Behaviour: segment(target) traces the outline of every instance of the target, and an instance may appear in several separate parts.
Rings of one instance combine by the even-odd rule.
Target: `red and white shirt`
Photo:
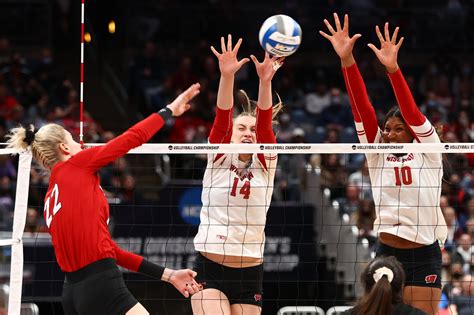
[[[203,204],[200,215],[200,226],[194,241],[196,251],[236,256],[262,258],[265,244],[265,233],[266,215],[271,202],[277,161],[277,154],[253,154],[250,163],[243,162],[238,159],[239,154],[210,154],[203,180],[202,202]],[[209,137],[210,143],[229,143],[232,135],[232,110],[222,110],[218,108],[214,124]],[[256,134],[258,143],[277,143],[272,128],[272,108],[268,110],[257,110]]]
[[[107,226],[109,219],[109,206],[100,184],[100,179],[97,172],[102,167],[125,154],[130,150],[146,142],[163,126],[164,122],[161,116],[157,114],[152,115],[130,128],[126,132],[102,146],[94,147],[83,150],[64,162],[59,162],[52,168],[48,191],[45,197],[44,217],[51,235],[57,261],[62,271],[67,272],[73,272],[94,262],[106,258],[112,258],[117,260],[117,264],[132,271],[137,271],[144,257],[142,257],[123,250],[112,240]]]
[[[437,240],[444,244],[447,236],[447,227],[440,206],[441,185],[443,173],[442,157],[440,153],[411,153],[403,156],[397,156],[393,154],[366,154],[368,165],[377,217],[374,223],[374,230],[378,233],[385,232],[421,244],[432,244]],[[381,143],[382,131],[378,126],[375,112],[369,100],[364,82],[356,64],[350,67],[342,69],[353,112],[357,133],[361,143]],[[418,109],[402,73],[398,71],[388,75],[403,117],[414,137],[414,141],[424,143],[439,143],[440,140],[432,125]]]

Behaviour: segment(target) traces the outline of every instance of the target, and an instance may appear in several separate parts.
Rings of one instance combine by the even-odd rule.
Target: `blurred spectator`
[[[465,226],[466,233],[470,235],[472,240],[473,238],[474,240],[474,218],[471,218],[466,221]]]
[[[24,109],[22,105],[18,104],[16,104],[12,109],[10,112],[10,119],[8,120],[6,125],[7,129],[10,129],[16,127],[24,122],[25,118],[24,113]]]
[[[26,119],[34,125],[39,126],[46,124],[48,113],[50,113],[51,109],[50,96],[46,93],[42,93],[38,98],[27,110]]]
[[[470,268],[471,258],[471,256],[473,252],[472,240],[471,235],[470,235],[466,233],[460,236],[458,241],[457,243],[458,245],[456,249],[456,259],[460,259],[462,261],[463,265],[463,269],[465,273],[469,272]]]
[[[321,118],[320,123],[324,126],[329,129],[334,129],[340,131],[346,127],[353,126],[353,121],[351,113],[351,110],[347,94],[343,93],[339,88],[332,88],[330,91],[330,105],[324,108],[321,112]]]
[[[171,90],[176,91],[183,91],[189,86],[194,83],[200,81],[193,71],[192,64],[192,60],[190,56],[185,56],[181,58],[180,66],[177,71],[171,75],[170,80],[170,84]]]
[[[13,109],[18,103],[16,99],[10,95],[8,88],[5,84],[0,84],[0,117],[3,117],[7,122],[11,120],[12,116],[12,113]]]
[[[1,205],[7,209],[8,211],[13,212],[14,206],[14,194],[13,183],[11,179],[7,176],[4,176],[0,178],[0,205]]]
[[[291,140],[293,136],[293,131],[297,128],[296,126],[291,120],[291,115],[285,112],[278,116],[278,120],[279,124],[274,127],[276,136],[277,136],[278,141],[282,143],[286,143],[291,142]],[[304,132],[305,131],[300,128],[297,129],[300,129]]]
[[[196,138],[199,138],[201,142],[200,134],[202,134],[199,129],[203,127],[207,136],[211,128],[211,124],[198,116],[197,113],[198,109],[192,104],[192,108],[182,116],[176,118],[175,122],[171,129],[169,140],[172,143],[189,143],[196,142]]]
[[[42,207],[44,200],[44,195],[46,194],[49,182],[49,176],[46,175],[50,173],[44,173],[40,170],[38,165],[33,161],[32,166],[30,173],[30,184],[29,189],[28,204],[37,207]]]
[[[448,200],[449,205],[455,209],[458,214],[465,213],[464,206],[470,197],[466,192],[461,185],[461,179],[460,174],[456,173],[452,173],[449,177],[448,181],[443,181],[442,186],[442,194],[446,196]],[[447,164],[451,166],[455,165],[455,160],[452,160]],[[459,171],[459,166],[455,167],[453,166],[453,169]],[[453,155],[455,154],[447,154],[449,155]],[[456,158],[455,156],[451,158]]]
[[[4,37],[0,37],[0,68],[4,66],[4,65],[8,63],[11,53],[11,47],[9,39],[8,39]]]
[[[6,141],[5,136],[7,132],[6,125],[6,123],[4,119],[0,115],[0,142],[4,142]]]
[[[464,275],[463,267],[463,263],[457,259],[453,257],[450,267],[449,277],[442,282],[446,283],[442,291],[445,292],[449,300],[452,300],[453,297],[461,294],[462,288],[462,279]]]
[[[466,209],[466,213],[468,218],[470,219],[474,219],[474,197],[467,202]]]
[[[347,175],[344,166],[340,162],[340,158],[338,154],[326,154],[322,156],[321,171],[321,185],[322,189],[329,188],[331,192],[331,199],[342,197],[344,193]]]
[[[314,83],[313,88],[304,96],[305,102],[305,108],[308,113],[312,115],[316,118],[319,118],[324,109],[331,105],[332,98],[326,82],[326,78],[322,72],[318,72],[318,78],[316,83]],[[317,125],[319,120],[316,120]]]
[[[340,215],[346,214],[351,215],[359,210],[361,201],[360,198],[360,189],[358,186],[352,185],[347,185],[345,189],[345,193],[344,197],[338,198],[335,200],[338,202]]]
[[[441,270],[442,284],[443,286],[451,280],[451,272],[452,256],[450,251],[446,250],[446,248],[445,248],[441,251],[442,255],[442,272]]]
[[[361,156],[364,160],[362,168],[355,172],[350,175],[348,179],[348,185],[358,186],[360,189],[360,199],[370,199],[372,198],[372,194],[371,185],[368,166],[364,155]]]
[[[155,94],[158,93],[163,75],[163,67],[158,57],[157,49],[155,43],[151,41],[147,41],[144,45],[143,50],[137,55],[133,59],[129,68],[130,77],[129,84],[129,89],[131,96],[136,98],[140,105],[141,105],[139,109],[141,113],[145,115],[153,111],[152,105],[152,100]]]
[[[48,232],[48,230],[43,218],[38,212],[36,209],[29,207],[27,210],[25,229],[24,232],[31,233],[43,233]]]
[[[5,177],[5,176],[10,178],[11,179],[16,179],[17,173],[16,169],[12,161],[12,159],[9,155],[1,154],[0,157],[0,178]]]
[[[442,209],[443,214],[446,222],[448,232],[447,237],[445,244],[445,246],[449,251],[454,245],[455,247],[455,242],[463,233],[462,229],[456,217],[456,214],[454,208],[448,206]]]
[[[307,166],[306,168],[308,156],[303,154],[288,154],[279,156],[279,165],[275,175],[276,181],[274,196],[274,198],[280,201],[300,201],[302,198],[302,194],[307,187],[306,178]],[[299,128],[295,128],[292,133],[291,143],[305,143],[305,133],[303,129]]]
[[[376,238],[373,232],[373,225],[376,218],[375,207],[373,200],[363,199],[365,200],[361,200],[356,212],[352,213],[351,218],[351,222],[357,226],[359,230],[359,237],[364,237],[368,238],[371,244],[375,244]]]
[[[115,198],[121,188],[122,183],[122,179],[125,174],[129,172],[129,164],[126,158],[122,157],[113,161],[112,163],[105,167],[100,170],[101,178],[101,185],[104,190],[104,192],[108,198]]]
[[[138,205],[145,204],[145,200],[140,192],[136,191],[136,181],[133,175],[126,173],[122,175],[121,180],[120,188],[116,196],[120,199],[121,204],[125,204],[132,205],[136,204]]]
[[[474,314],[474,305],[471,300],[474,300],[474,284],[472,275],[468,274],[463,277],[462,282],[462,291],[460,295],[453,296],[452,300],[449,307],[452,315],[470,315]]]
[[[50,48],[46,47],[41,50],[41,55],[39,60],[33,60],[32,70],[33,74],[37,79],[40,83],[43,88],[48,92],[52,91],[55,84],[57,84],[59,70],[54,57],[53,51]]]

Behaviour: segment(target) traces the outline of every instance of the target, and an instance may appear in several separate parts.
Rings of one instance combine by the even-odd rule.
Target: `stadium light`
[[[111,20],[108,25],[108,30],[110,34],[114,34],[116,30],[116,25],[114,20]]]
[[[86,43],[90,43],[92,39],[91,34],[89,32],[85,32],[84,35],[84,40]]]

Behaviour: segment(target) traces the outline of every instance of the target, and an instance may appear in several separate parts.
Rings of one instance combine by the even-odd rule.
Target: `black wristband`
[[[157,112],[163,119],[166,122],[168,119],[172,117],[172,111],[167,107],[165,107]]]
[[[141,273],[158,279],[161,280],[163,274],[165,269],[165,267],[160,266],[143,259],[143,260],[138,270]]]

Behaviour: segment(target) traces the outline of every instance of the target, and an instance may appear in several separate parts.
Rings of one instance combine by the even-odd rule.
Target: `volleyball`
[[[286,15],[274,15],[265,20],[260,29],[259,34],[259,40],[263,49],[271,55],[279,57],[286,57],[292,55],[298,48],[301,42],[302,36],[301,26],[292,18]]]

